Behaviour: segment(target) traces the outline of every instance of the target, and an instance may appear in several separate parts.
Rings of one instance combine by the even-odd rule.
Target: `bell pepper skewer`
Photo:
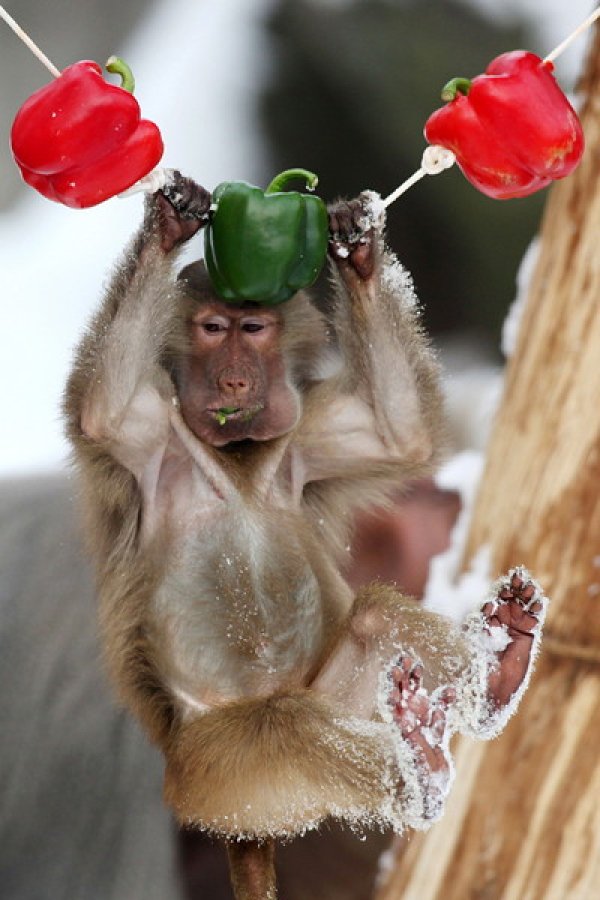
[[[99,87],[94,81],[96,74],[101,75],[101,68],[95,63],[86,60],[69,66],[62,72],[55,66],[1,4],[0,17],[54,77],[54,81],[35,92],[18,110],[11,131],[11,147],[15,161],[25,182],[49,199],[74,208],[84,208],[98,204],[113,195],[108,185],[113,185],[115,194],[141,174],[157,164],[164,151],[161,136],[156,124],[141,118],[139,106],[131,96],[135,86],[131,70],[120,58],[112,56],[106,63],[106,71],[121,76],[121,84],[115,93],[115,87],[103,81],[105,96],[99,93]],[[65,100],[67,107],[79,104],[85,110],[88,90],[96,103],[90,103],[90,111],[102,112],[101,121],[115,132],[120,131],[122,138],[122,157],[118,155],[114,142],[105,141],[105,153],[92,154],[77,138],[77,130],[82,128],[81,109],[75,118],[69,119],[60,101]],[[57,143],[61,130],[48,124],[60,114],[64,114],[67,127],[62,139],[69,147],[73,158],[70,165],[62,164],[69,156],[66,152],[57,163]],[[108,98],[119,96],[120,91],[131,98],[126,105],[121,100],[113,123],[107,115]],[[45,139],[45,153],[36,145],[34,124],[38,122]],[[76,151],[83,151],[83,158],[78,160]],[[78,99],[71,102],[69,91]],[[36,143],[44,143],[41,137]]]
[[[128,66],[120,58],[112,57],[107,64],[108,71],[121,75],[122,86],[110,84],[104,79],[101,68],[96,62],[85,60],[71,64],[55,79],[32,94],[18,110],[11,129],[11,150],[24,181],[45,197],[73,208],[85,208],[96,205],[122,191],[156,166],[164,151],[159,130],[153,122],[141,118],[140,106],[132,94],[134,79]]]
[[[36,57],[50,72],[55,77],[59,77],[61,73],[59,69],[55,66],[22,28],[18,24],[2,6],[0,6],[0,16],[13,31],[26,45]]]
[[[424,153],[421,167],[384,200],[382,205],[386,208],[426,175],[431,174],[436,174],[451,166],[455,159],[453,155],[442,163],[438,156],[440,151],[452,154],[451,150],[446,151],[441,147],[433,143]],[[566,50],[570,44],[593,24],[600,16],[600,6],[564,40],[544,58],[543,63],[552,65],[554,60]],[[446,88],[456,84],[455,89],[462,90],[467,93],[470,82],[466,79],[453,79]],[[446,95],[442,91],[442,99],[449,101],[454,97],[454,93]],[[426,156],[428,150],[436,151],[429,161]]]

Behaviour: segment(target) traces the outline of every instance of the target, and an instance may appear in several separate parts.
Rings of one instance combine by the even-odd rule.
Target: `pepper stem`
[[[288,182],[297,179],[304,179],[308,190],[314,191],[318,183],[318,176],[314,173],[302,168],[295,168],[286,170],[277,175],[271,182],[265,190],[265,194],[275,193],[283,190]]]
[[[129,66],[119,57],[112,55],[105,64],[105,67],[108,72],[119,75],[122,80],[120,87],[132,94],[135,89],[135,80],[132,72]]]
[[[442,90],[441,95],[441,99],[445,101],[453,101],[459,93],[465,96],[467,96],[470,90],[472,83],[470,79],[463,77],[455,77],[446,84]]]

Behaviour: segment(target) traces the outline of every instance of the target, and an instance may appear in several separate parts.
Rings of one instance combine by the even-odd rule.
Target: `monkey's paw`
[[[156,194],[162,248],[167,252],[190,238],[208,222],[211,204],[211,193],[176,170],[169,170],[164,186]]]
[[[361,280],[367,280],[373,273],[375,265],[375,249],[377,233],[383,229],[385,215],[377,194],[366,191],[353,200],[348,201],[342,200],[330,205],[328,209],[330,234],[329,251],[331,255],[341,268],[349,268],[355,271]]]

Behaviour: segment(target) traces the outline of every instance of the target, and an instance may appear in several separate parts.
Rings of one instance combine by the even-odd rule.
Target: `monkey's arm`
[[[330,254],[337,290],[334,324],[342,358],[342,372],[318,386],[312,395],[303,443],[307,480],[352,474],[352,469],[369,463],[394,465],[406,474],[418,474],[432,462],[441,437],[441,393],[438,382],[438,367],[420,323],[410,277],[383,242],[384,218],[373,195],[365,193],[355,200],[330,206]]]
[[[206,222],[211,195],[175,171],[166,187],[147,199],[144,221],[117,269],[107,291],[104,302],[79,352],[70,386],[71,394],[79,395],[75,405],[79,414],[79,427],[86,438],[104,446],[121,463],[139,477],[152,457],[165,445],[168,435],[168,409],[174,392],[170,379],[159,363],[167,348],[176,343],[183,325],[172,268],[179,247]]]

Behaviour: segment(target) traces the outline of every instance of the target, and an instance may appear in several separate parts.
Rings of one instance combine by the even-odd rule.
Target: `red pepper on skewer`
[[[427,142],[452,150],[465,177],[484,194],[497,199],[506,199],[526,196],[569,174],[580,161],[584,147],[584,138],[579,118],[552,75],[554,65],[527,51],[514,51],[503,54],[492,61],[484,73],[472,80],[457,78],[447,84],[441,98],[451,102],[433,113],[426,122],[424,131]]]
[[[129,69],[120,59],[112,58],[107,64],[108,70],[122,74],[123,86],[117,86],[104,81],[101,67],[93,61],[80,61],[66,68],[59,77],[33,94],[22,106],[15,117],[11,133],[11,149],[24,180],[47,198],[75,208],[86,208],[97,204],[128,188],[154,168],[162,156],[163,144],[159,130],[153,122],[141,119],[139,104],[132,94],[133,80]]]

